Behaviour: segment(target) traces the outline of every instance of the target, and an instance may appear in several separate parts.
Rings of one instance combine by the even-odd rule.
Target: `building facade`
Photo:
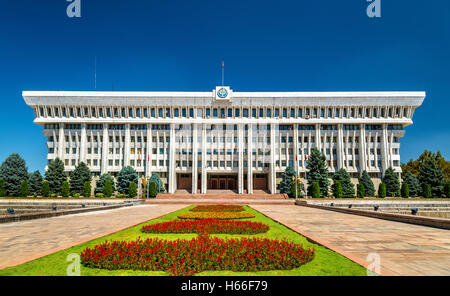
[[[169,193],[182,189],[194,193],[205,193],[209,190],[220,189],[234,190],[242,194],[261,190],[276,193],[286,167],[291,166],[304,178],[306,173],[306,163],[311,149],[318,148],[326,157],[330,174],[343,167],[356,179],[365,169],[376,182],[390,165],[400,173],[400,140],[405,134],[405,127],[412,124],[412,119],[415,109],[421,105],[425,97],[425,92],[234,92],[228,87],[218,87],[210,92],[103,92],[23,91],[23,97],[27,105],[33,108],[36,118],[34,122],[44,127],[43,134],[47,137],[48,161],[59,158],[64,162],[67,171],[71,171],[81,162],[85,162],[96,177],[106,172],[115,175],[125,166],[131,166],[142,176],[148,176],[155,172],[160,175]]]

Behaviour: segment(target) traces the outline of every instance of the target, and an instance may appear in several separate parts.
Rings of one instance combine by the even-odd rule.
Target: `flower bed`
[[[203,219],[201,220],[178,220],[154,224],[148,225],[142,227],[142,232],[147,233],[199,233],[222,234],[251,234],[264,233],[269,230],[269,226],[259,222],[243,221],[234,221],[214,219]]]
[[[247,271],[285,270],[296,268],[314,259],[314,249],[305,249],[300,245],[283,240],[282,241],[257,238],[246,238],[225,240],[202,234],[196,238],[189,240],[182,239],[173,241],[162,240],[155,238],[143,240],[139,238],[135,241],[107,241],[92,248],[85,248],[81,254],[81,262],[85,267],[113,270],[129,270],[166,271],[173,275],[191,275],[198,272],[209,270],[227,270],[240,272]]]
[[[178,215],[177,217],[181,219],[218,219],[222,220],[233,219],[237,219],[254,218],[255,214],[251,213],[233,212],[191,212],[189,213],[183,213]]]
[[[190,209],[190,211],[195,212],[240,212],[245,210],[242,206],[234,205],[200,205]]]

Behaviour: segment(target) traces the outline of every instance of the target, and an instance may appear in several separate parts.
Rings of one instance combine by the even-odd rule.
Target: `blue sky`
[[[81,0],[81,18],[67,18],[66,8],[69,3],[64,0],[0,0],[0,123],[2,127],[1,162],[12,152],[20,153],[25,159],[30,170],[44,170],[47,150],[41,128],[33,123],[33,113],[20,96],[23,90],[94,90],[94,57],[97,56],[97,90],[135,90],[142,91],[165,90],[211,91],[221,80],[221,61],[225,60],[226,69],[225,82],[236,91],[378,91],[384,90],[427,91],[427,97],[414,116],[414,124],[406,129],[406,135],[402,140],[401,154],[403,162],[416,157],[425,149],[441,150],[445,158],[450,159],[449,101],[450,81],[450,1],[381,0],[381,19],[369,18],[366,14],[367,0],[276,1],[254,0],[227,1],[167,0]]]

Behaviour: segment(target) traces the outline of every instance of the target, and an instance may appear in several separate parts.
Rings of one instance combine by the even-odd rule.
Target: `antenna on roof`
[[[95,55],[94,71],[94,90],[96,90],[96,69],[97,59]]]

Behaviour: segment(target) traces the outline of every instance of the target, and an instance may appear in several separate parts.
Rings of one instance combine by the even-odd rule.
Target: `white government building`
[[[286,166],[291,166],[305,178],[307,158],[312,148],[317,147],[326,157],[330,173],[344,167],[353,178],[358,178],[363,170],[367,171],[376,183],[389,165],[400,173],[400,138],[405,135],[404,127],[411,124],[415,109],[421,105],[425,97],[425,92],[234,92],[228,87],[220,86],[209,92],[130,92],[78,91],[24,91],[22,95],[27,105],[33,108],[36,118],[34,122],[44,127],[43,134],[47,138],[48,162],[58,157],[64,162],[67,171],[72,171],[79,162],[85,162],[96,177],[107,172],[115,176],[125,166],[133,166],[140,176],[148,176],[155,172],[159,173],[169,193],[173,193],[177,190],[186,190],[193,193],[206,193],[209,189],[233,190],[239,193],[252,193],[256,190],[264,190],[271,193],[277,193],[277,185],[282,179]]]

